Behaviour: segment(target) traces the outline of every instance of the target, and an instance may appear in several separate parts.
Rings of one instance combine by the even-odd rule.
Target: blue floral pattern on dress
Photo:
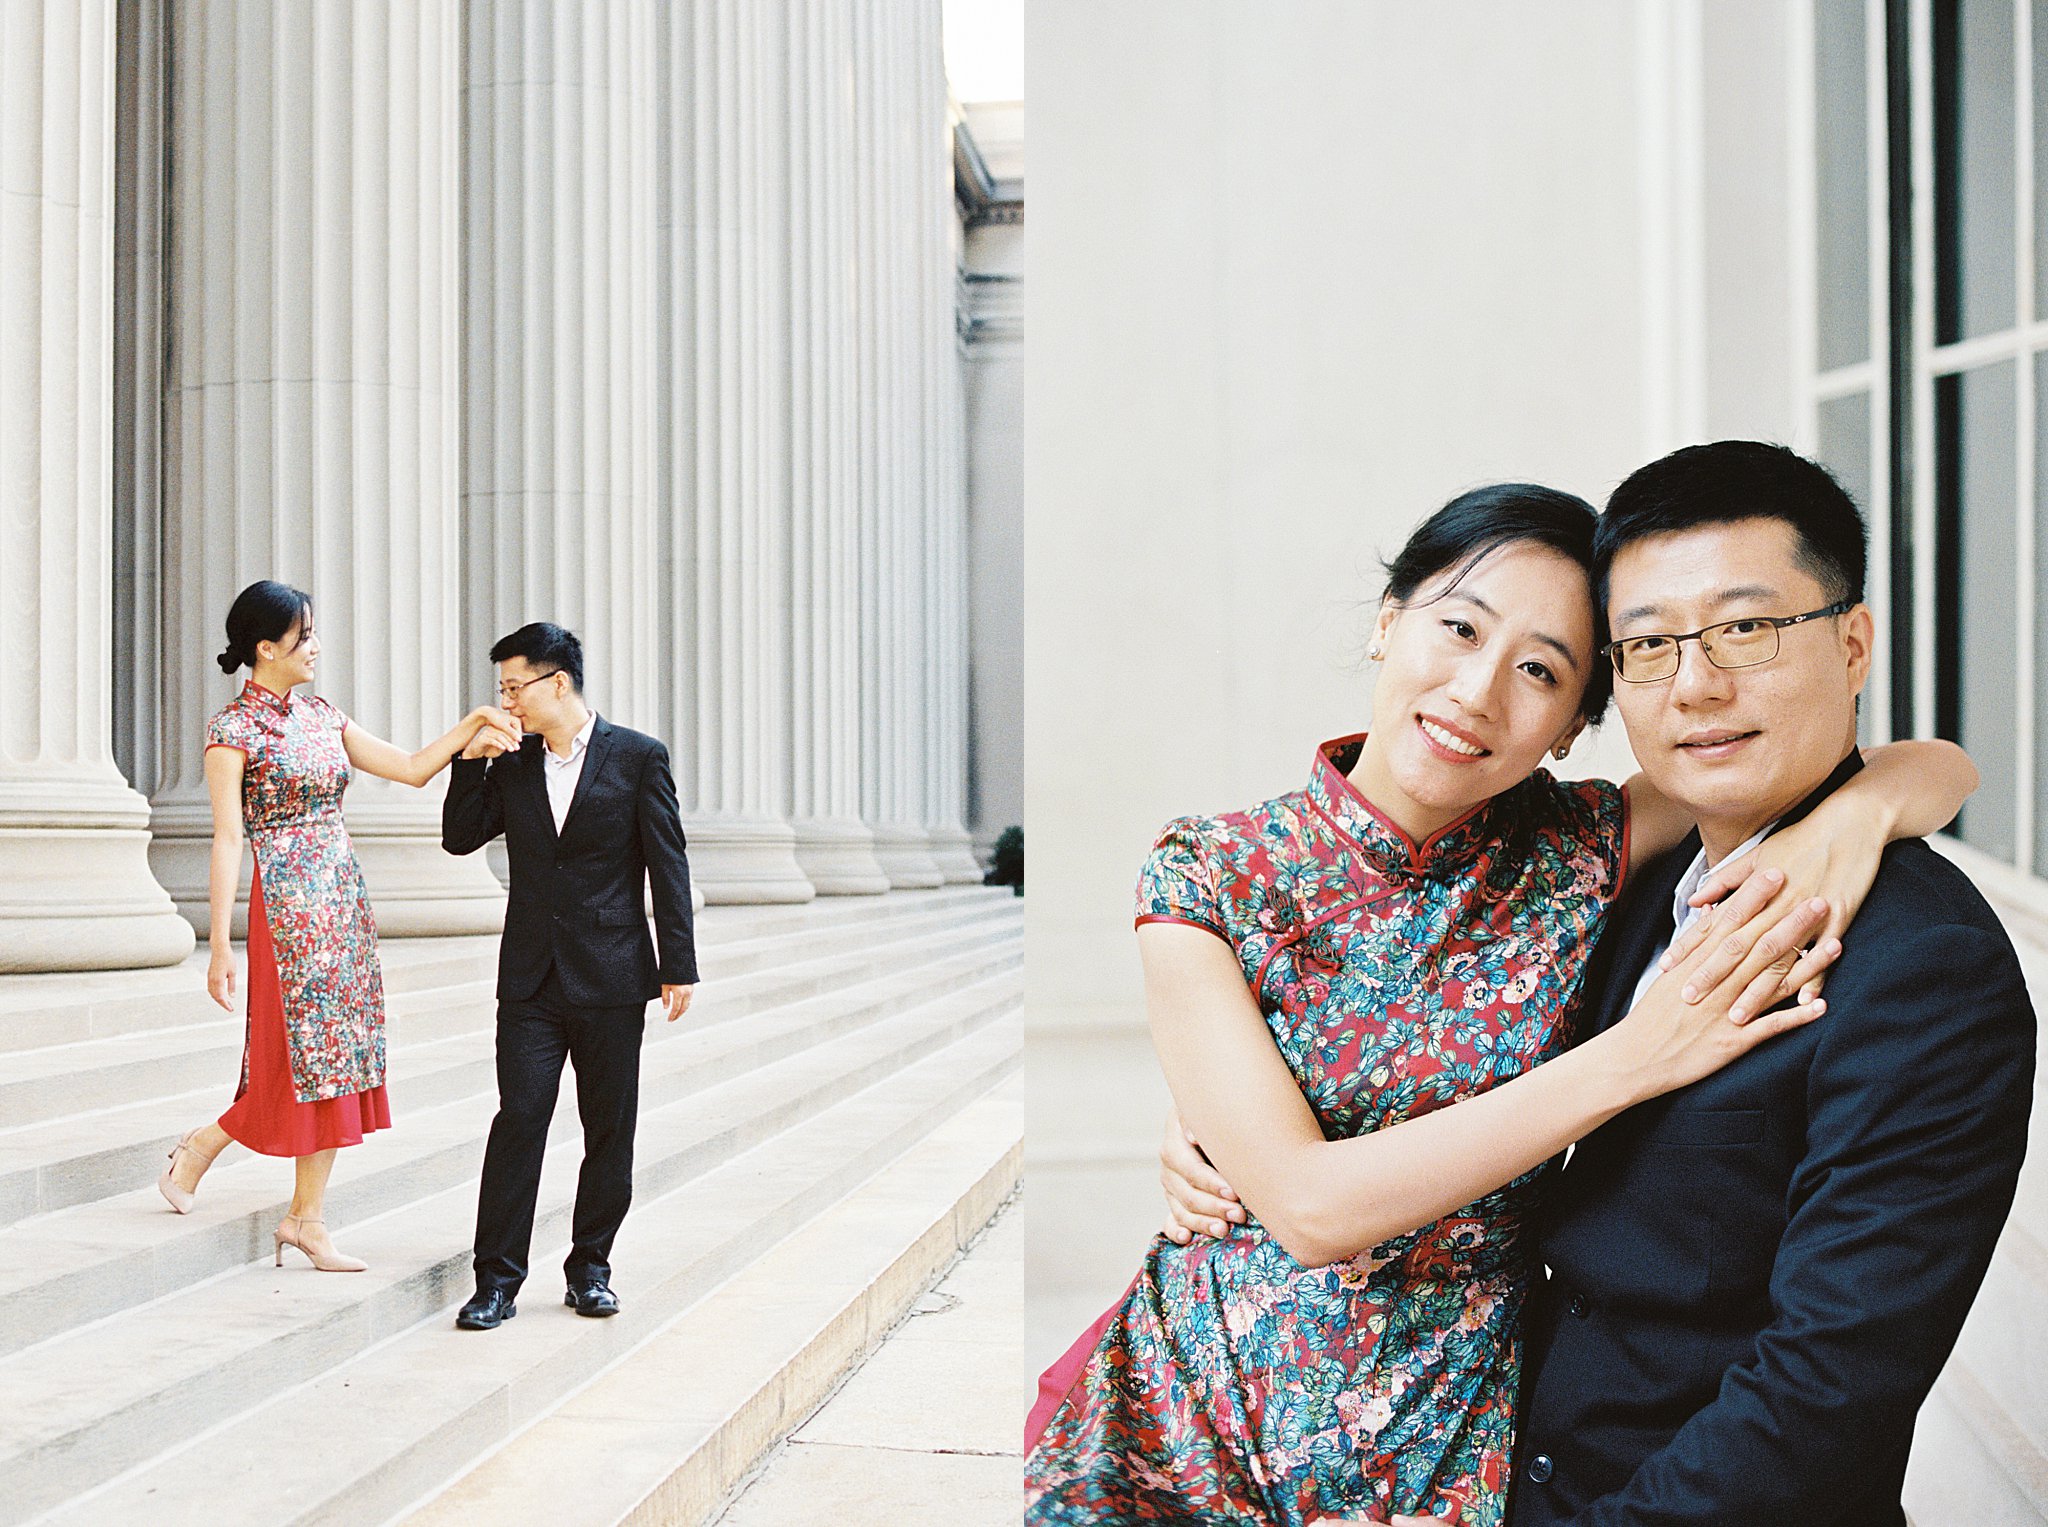
[[[1026,1461],[1027,1520],[1040,1525],[1179,1521],[1299,1525],[1325,1515],[1441,1514],[1465,1527],[1497,1527],[1505,1507],[1520,1356],[1519,1316],[1531,1271],[1523,1232],[1541,1168],[1440,1221],[1328,1267],[1303,1268],[1252,1218],[1221,1241],[1155,1239],[1135,1282],[1099,1328],[1073,1382]],[[1138,919],[1191,922],[1231,944],[1285,1060],[1329,1138],[1356,1136],[1476,1095],[1556,1054],[1567,1044],[1586,958],[1617,889],[1626,855],[1621,792],[1604,781],[1561,784],[1542,770],[1417,846],[1370,808],[1346,779],[1362,737],[1324,745],[1307,788],[1245,812],[1169,822],[1138,880]]]

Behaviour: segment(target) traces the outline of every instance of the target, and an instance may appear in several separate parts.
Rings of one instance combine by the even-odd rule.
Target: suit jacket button
[[[1579,1318],[1586,1318],[1590,1312],[1590,1303],[1583,1295],[1573,1297],[1569,1307],[1570,1314]]]
[[[1539,1454],[1530,1461],[1526,1469],[1527,1477],[1532,1481],[1539,1484],[1545,1483],[1552,1478],[1554,1471],[1553,1461],[1548,1455]]]

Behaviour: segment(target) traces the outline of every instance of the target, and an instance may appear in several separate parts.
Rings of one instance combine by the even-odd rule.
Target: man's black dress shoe
[[[501,1289],[481,1290],[462,1306],[455,1322],[458,1328],[476,1330],[495,1328],[505,1321],[515,1317],[517,1312],[513,1296]]]
[[[616,1296],[606,1283],[598,1281],[570,1287],[565,1293],[565,1304],[583,1316],[596,1318],[607,1317],[618,1314],[620,1306]]]

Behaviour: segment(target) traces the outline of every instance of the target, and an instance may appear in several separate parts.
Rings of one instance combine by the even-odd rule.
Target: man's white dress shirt
[[[544,741],[545,779],[551,812],[559,835],[574,797],[597,716],[593,711],[572,741],[568,755],[560,758]]]

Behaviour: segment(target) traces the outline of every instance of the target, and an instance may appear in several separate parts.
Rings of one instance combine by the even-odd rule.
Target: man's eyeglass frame
[[[497,692],[501,700],[509,702],[527,687],[557,675],[566,670],[555,670],[509,686],[502,682],[497,685]]]
[[[1643,633],[1608,643],[1602,650],[1609,658],[1618,680],[1629,683],[1660,682],[1676,675],[1682,662],[1682,646],[1686,641],[1698,640],[1709,663],[1724,670],[1760,665],[1774,659],[1780,649],[1782,628],[1814,620],[1839,616],[1854,608],[1855,600],[1843,600],[1819,609],[1788,617],[1748,616],[1722,622],[1685,634]],[[1739,662],[1724,662],[1715,656],[1710,638],[1730,627],[1746,624],[1763,624],[1772,627],[1774,638],[1770,652]],[[1672,642],[1670,665],[1667,671],[1648,676],[1631,678],[1623,669],[1623,648],[1634,643],[1660,639]]]

